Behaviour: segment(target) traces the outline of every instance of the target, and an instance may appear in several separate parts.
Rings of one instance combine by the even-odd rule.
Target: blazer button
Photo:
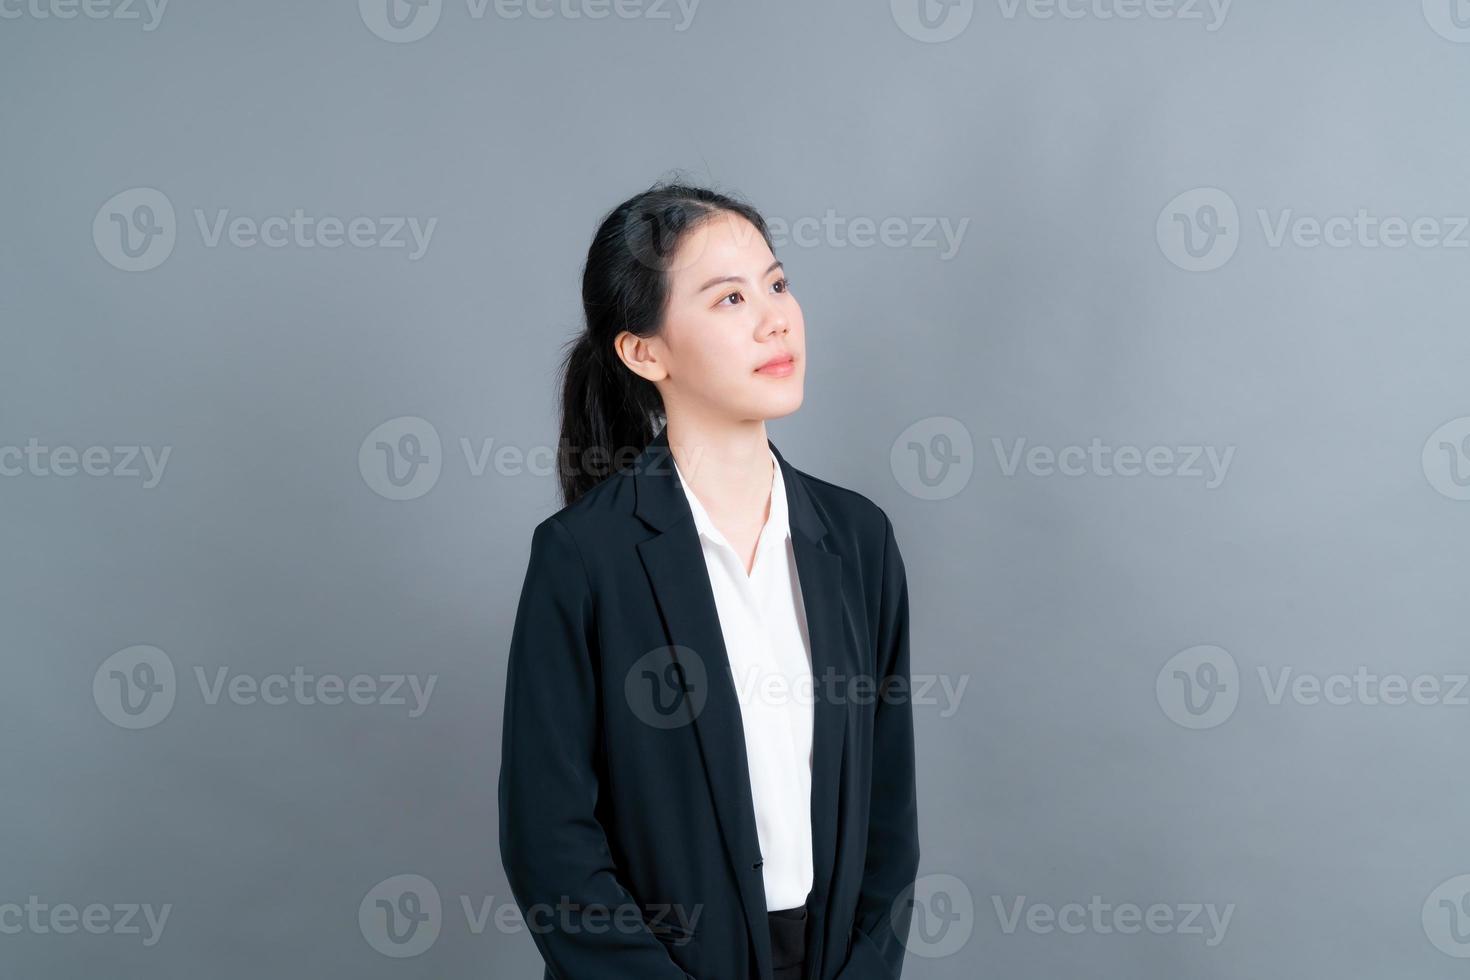
[[[763,859],[754,863],[752,870],[762,870],[764,863]]]

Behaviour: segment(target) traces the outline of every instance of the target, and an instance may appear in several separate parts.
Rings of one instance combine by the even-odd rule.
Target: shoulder
[[[615,519],[633,516],[636,504],[636,498],[631,471],[619,468],[571,503],[563,506],[545,519],[549,522],[554,521],[574,533],[605,531],[609,523]]]
[[[906,569],[896,540],[892,521],[881,506],[865,494],[792,468],[827,529],[820,547],[842,556],[845,571],[863,595],[871,629],[877,632],[892,618],[891,604],[906,591]]]
[[[563,506],[543,519],[534,528],[531,541],[532,550],[549,550],[567,557],[575,556],[579,564],[591,570],[599,564],[599,556],[621,544],[631,545],[637,538],[636,528],[642,526],[635,516],[636,498],[631,474],[625,470],[617,470],[571,503]]]
[[[880,548],[891,533],[891,521],[883,508],[863,493],[817,477],[792,465],[791,471],[806,492],[813,505],[831,533],[851,539],[865,548],[876,546]]]
[[[622,553],[648,537],[648,528],[635,517],[637,502],[633,474],[624,468],[614,472],[576,500],[552,513],[537,526],[532,542],[555,537],[564,546],[575,546],[591,566],[599,565],[598,555],[607,552]],[[825,548],[882,563],[886,551],[893,548],[893,525],[885,510],[865,494],[821,478],[787,462],[784,471],[789,510],[797,496],[803,496],[826,528]]]

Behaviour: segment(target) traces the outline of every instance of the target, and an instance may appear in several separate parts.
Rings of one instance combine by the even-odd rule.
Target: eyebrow
[[[745,278],[738,276],[722,276],[713,278],[701,285],[696,292],[702,292],[714,285],[726,282],[745,282]],[[779,260],[777,260],[763,272],[763,277],[770,274],[774,270],[778,268],[784,268],[783,263]]]

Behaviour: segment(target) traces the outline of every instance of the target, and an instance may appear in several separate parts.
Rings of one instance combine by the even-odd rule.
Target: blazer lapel
[[[814,696],[813,764],[811,788],[811,813],[814,877],[811,905],[813,920],[808,927],[806,977],[822,976],[820,931],[824,928],[837,847],[839,795],[845,748],[848,685],[855,669],[842,614],[843,561],[840,555],[825,549],[820,542],[828,530],[809,495],[805,483],[771,444],[780,464],[787,487],[793,545],[807,621],[811,652]]]
[[[741,711],[716,606],[692,513],[677,480],[665,427],[633,462],[637,517],[661,533],[637,545],[673,648],[686,646],[698,654],[709,691],[693,723],[726,849],[734,871],[761,978],[772,974],[769,928]],[[833,870],[836,846],[838,792],[845,730],[844,684],[830,692],[824,678],[850,679],[841,612],[842,559],[818,544],[827,531],[800,478],[771,443],[782,471],[811,649],[815,692],[813,745],[812,810],[815,910],[824,909]],[[671,664],[679,659],[677,650],[667,651]]]

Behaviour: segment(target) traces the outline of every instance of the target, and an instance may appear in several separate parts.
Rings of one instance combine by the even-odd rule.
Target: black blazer
[[[772,966],[762,870],[739,705],[700,541],[669,452],[666,427],[633,462],[536,527],[511,641],[499,790],[500,849],[509,884],[545,962],[547,980],[771,980]],[[770,444],[782,470],[810,640],[815,689],[811,812],[815,876],[808,923],[807,980],[889,980],[900,976],[919,858],[905,570],[887,514],[866,497],[796,470]]]

